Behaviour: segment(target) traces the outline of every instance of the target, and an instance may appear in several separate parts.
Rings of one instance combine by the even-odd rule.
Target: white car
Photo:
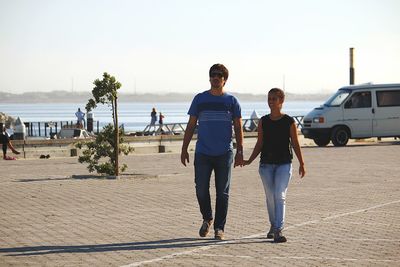
[[[57,139],[69,138],[80,139],[90,138],[91,136],[85,129],[75,128],[62,128],[58,134],[57,135]]]

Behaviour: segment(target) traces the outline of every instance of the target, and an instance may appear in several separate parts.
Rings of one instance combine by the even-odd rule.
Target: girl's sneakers
[[[267,239],[273,239],[274,237],[274,230],[272,226],[271,225],[269,232],[267,234]]]
[[[280,243],[287,242],[287,240],[285,236],[284,237],[281,230],[275,230],[274,235],[274,243]]]

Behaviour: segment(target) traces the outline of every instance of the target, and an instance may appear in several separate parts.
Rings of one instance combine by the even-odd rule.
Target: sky
[[[103,72],[108,72],[122,83],[120,93],[194,93],[209,89],[208,69],[215,63],[222,63],[229,69],[230,75],[225,87],[229,92],[263,94],[273,87],[279,87],[288,92],[302,94],[335,92],[339,87],[349,85],[349,49],[354,46],[355,83],[400,83],[400,0],[392,0],[200,0],[0,0],[0,92],[16,93],[61,90],[87,92],[92,90],[94,80],[102,77]]]

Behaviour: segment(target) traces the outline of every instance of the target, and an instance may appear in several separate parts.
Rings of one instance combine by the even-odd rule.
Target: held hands
[[[243,160],[243,166],[246,166],[251,164],[251,161],[249,160]]]
[[[243,167],[251,164],[252,161],[243,159],[243,154],[241,153],[236,153],[235,157],[234,166],[234,167],[238,166]],[[181,163],[185,166],[187,166],[186,163],[189,163],[189,154],[186,150],[182,150],[181,155]],[[305,170],[303,167],[302,171],[303,175],[302,178],[305,174]],[[299,168],[299,173],[301,172]],[[299,167],[302,168],[302,167],[303,166]]]

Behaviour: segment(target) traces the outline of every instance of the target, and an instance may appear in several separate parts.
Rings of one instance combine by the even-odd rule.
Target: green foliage
[[[83,155],[78,158],[79,163],[88,163],[88,169],[90,173],[95,171],[100,174],[115,175],[115,157],[116,153],[114,152],[115,140],[115,132],[114,128],[112,124],[109,124],[104,127],[102,131],[97,135],[95,140],[87,142],[80,142],[76,144],[76,147],[80,149],[84,147],[87,148],[83,151]],[[133,148],[127,145],[122,144],[123,142],[123,131],[120,127],[119,132],[119,154],[124,153],[122,154],[127,155],[134,150]],[[118,169],[122,172],[126,170],[127,166],[128,165],[124,164]],[[102,159],[104,158],[108,159],[108,161]]]
[[[102,80],[96,79],[93,84],[95,85],[95,86],[92,91],[93,99],[89,99],[89,100],[86,106],[86,109],[88,112],[95,108],[96,108],[98,103],[112,105],[115,100],[117,97],[117,90],[122,86],[121,83],[117,82],[115,78],[109,74],[105,72],[103,75],[103,79]]]
[[[133,150],[133,149],[128,146],[122,145],[122,131],[118,127],[117,94],[117,90],[121,87],[121,83],[117,82],[114,77],[105,72],[102,80],[97,79],[93,82],[95,86],[92,91],[93,98],[88,100],[86,107],[87,112],[89,112],[93,109],[96,108],[99,103],[111,106],[113,121],[113,125],[111,124],[104,127],[102,132],[97,136],[95,140],[84,144],[87,149],[83,151],[83,156],[79,156],[79,163],[89,163],[88,168],[90,172],[96,171],[102,174],[117,175],[128,167],[124,164],[121,168],[119,164],[118,156],[122,153],[126,155]],[[82,142],[75,145],[79,148],[83,147]],[[104,158],[108,158],[108,160],[101,160]]]

